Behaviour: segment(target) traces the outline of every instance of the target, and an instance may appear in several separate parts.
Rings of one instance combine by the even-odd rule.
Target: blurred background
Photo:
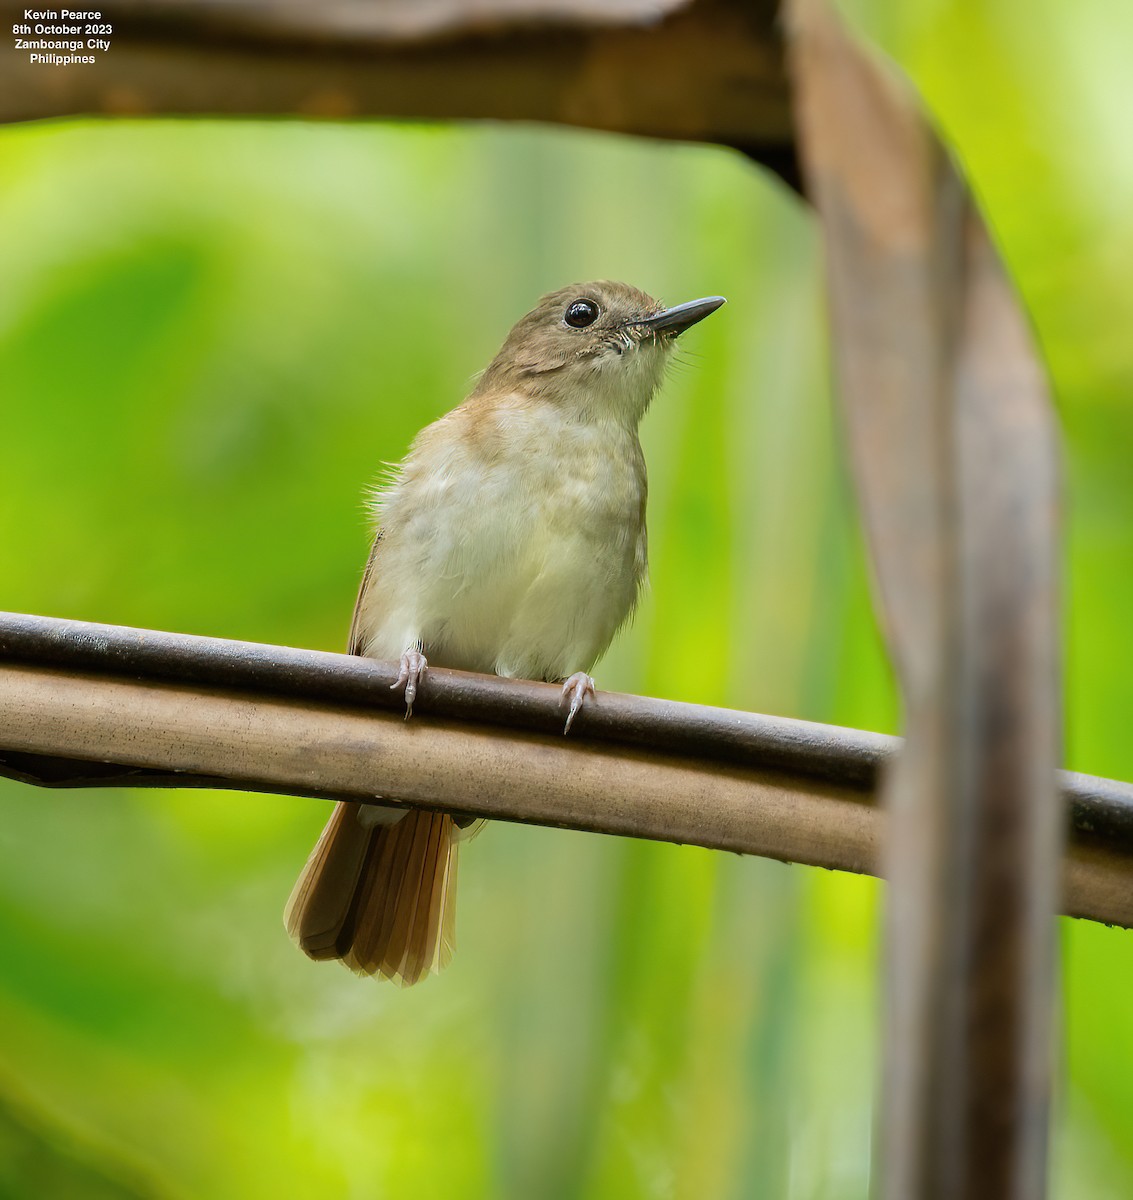
[[[896,695],[871,610],[863,550],[828,393],[819,250],[811,217],[777,182],[731,152],[544,129],[173,121],[4,128],[0,141],[0,607],[21,611],[325,649],[341,649],[369,539],[362,494],[419,428],[459,401],[513,323],[543,292],[578,278],[623,278],[670,302],[722,292],[730,306],[692,333],[642,432],[650,468],[652,589],[636,621],[597,669],[599,687],[897,732]],[[282,930],[282,905],[329,809],[318,801],[230,793],[49,793],[0,780],[0,1197],[572,1197],[865,1198],[877,1060],[877,929],[881,887],[871,880],[684,848],[494,824],[462,857],[458,956],[445,975],[405,992],[302,958]],[[1133,143],[1132,11],[1101,1],[859,3],[848,7],[914,78],[969,171],[1035,323],[1053,377],[1067,445],[1067,766],[1133,779],[1129,669],[1133,596]],[[1054,1196],[1077,1200],[1133,1195],[1133,933],[1065,920],[1062,1056],[1053,1152]]]

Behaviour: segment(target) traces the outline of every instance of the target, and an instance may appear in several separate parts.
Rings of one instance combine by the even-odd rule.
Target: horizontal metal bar
[[[877,873],[884,817],[873,805],[879,774],[900,744],[897,738],[805,722],[599,691],[564,739],[557,686],[430,668],[409,722],[404,722],[392,664],[343,655],[22,615],[0,613],[0,774],[43,786],[164,786],[236,788],[355,800],[381,795],[412,805],[480,816],[692,844],[856,872]],[[1061,784],[1073,833],[1065,867],[1065,912],[1133,928],[1133,785],[1064,773]]]

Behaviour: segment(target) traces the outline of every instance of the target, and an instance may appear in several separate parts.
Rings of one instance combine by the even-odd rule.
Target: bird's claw
[[[405,720],[411,716],[414,702],[419,684],[426,672],[428,665],[425,655],[415,649],[404,652],[401,656],[397,681],[391,686],[391,690],[403,689],[406,707]]]
[[[596,698],[594,679],[584,672],[576,672],[563,682],[560,705],[570,699],[570,706],[563,731],[565,736],[569,732],[576,716],[581,709],[587,695]]]

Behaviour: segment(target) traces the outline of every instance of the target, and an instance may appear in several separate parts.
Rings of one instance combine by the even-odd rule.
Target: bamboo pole
[[[848,34],[826,0],[794,0],[792,45],[801,150],[808,184],[823,225],[840,407],[870,549],[879,606],[905,703],[906,742],[887,783],[886,1041],[877,1196],[895,1200],[1033,1200],[1045,1194],[1057,967],[1055,922],[1065,832],[1057,802],[1060,719],[1058,585],[1059,442],[1048,391],[1025,318],[965,183],[911,92],[883,62]]]
[[[800,721],[601,692],[564,738],[556,686],[431,669],[408,723],[392,684],[396,666],[352,656],[0,613],[0,774],[47,786],[171,786],[234,788],[352,800],[386,796],[410,806],[445,809],[476,816],[688,844],[861,873],[878,873],[885,815],[874,804],[879,778],[901,743],[894,738]],[[1063,804],[1075,833],[1065,863],[1065,912],[1133,928],[1133,787],[1088,776],[1062,775]]]

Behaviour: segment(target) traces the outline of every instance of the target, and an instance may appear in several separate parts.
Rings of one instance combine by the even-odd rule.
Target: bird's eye
[[[594,323],[599,315],[599,309],[596,304],[588,300],[576,300],[569,305],[564,316],[566,324],[574,328],[584,328]]]

